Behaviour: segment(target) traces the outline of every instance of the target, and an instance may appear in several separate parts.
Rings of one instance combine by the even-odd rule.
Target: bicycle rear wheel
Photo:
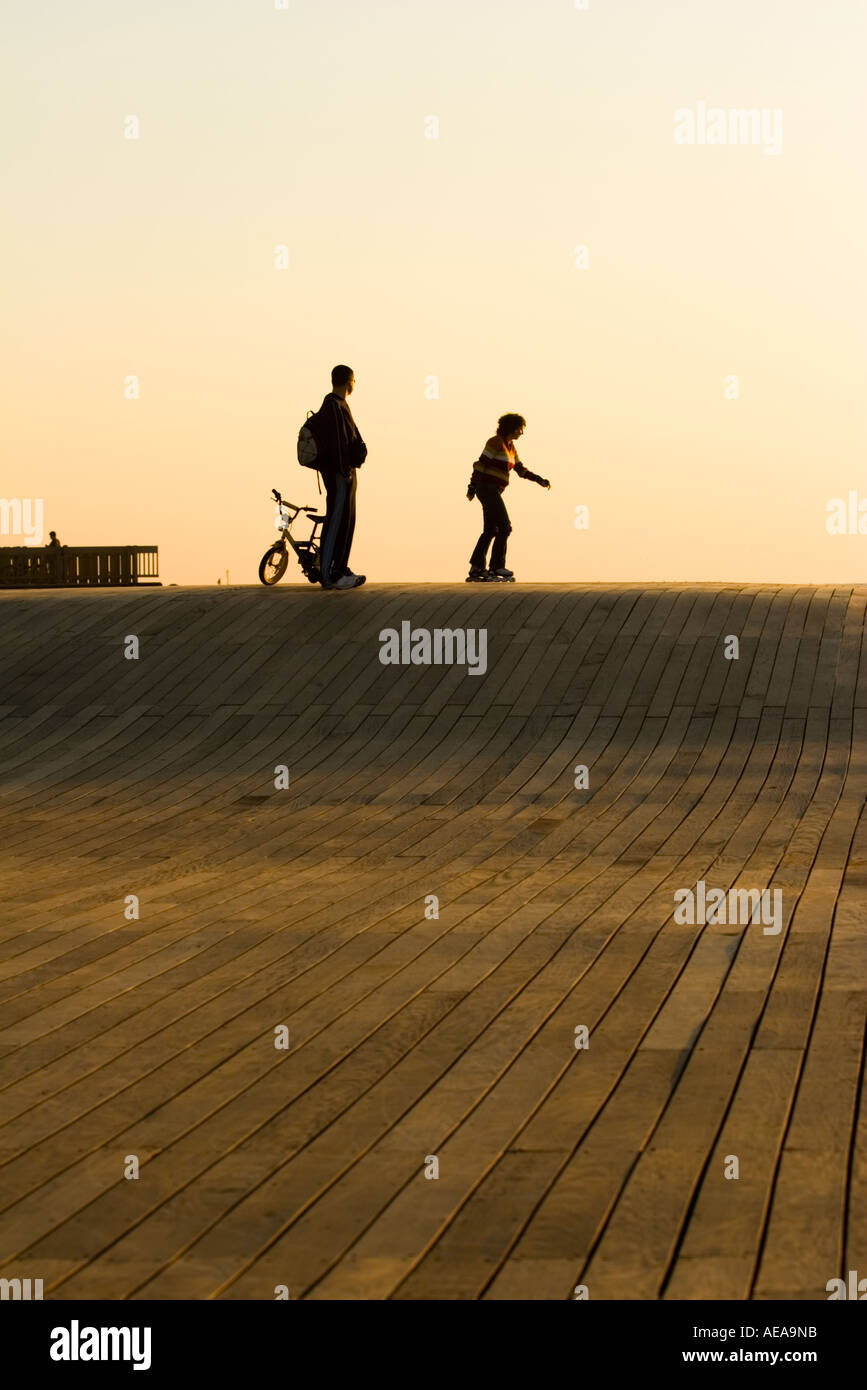
[[[275,585],[283,576],[288,565],[288,554],[285,544],[277,543],[268,550],[260,562],[259,569],[259,578],[264,585]]]

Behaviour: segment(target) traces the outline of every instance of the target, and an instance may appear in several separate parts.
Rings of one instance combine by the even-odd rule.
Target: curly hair
[[[498,421],[498,433],[502,436],[518,429],[526,427],[526,420],[520,414],[512,413],[507,413],[500,417]]]

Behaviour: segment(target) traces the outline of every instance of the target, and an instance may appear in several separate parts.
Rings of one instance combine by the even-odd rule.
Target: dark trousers
[[[505,566],[506,551],[508,538],[512,528],[502,494],[495,482],[480,482],[475,484],[475,491],[483,510],[483,531],[470,559],[470,567],[485,569],[488,548],[493,539],[493,547],[491,553],[491,569],[498,569]]]
[[[332,470],[322,473],[327,495],[326,518],[323,527],[320,551],[321,583],[334,582],[348,572],[348,561],[356,522],[356,491],[357,487],[356,470],[352,469],[349,477]]]

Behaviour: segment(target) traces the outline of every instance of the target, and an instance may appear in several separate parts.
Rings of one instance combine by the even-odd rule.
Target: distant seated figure
[[[48,543],[46,543],[46,548],[61,548],[61,543],[57,536],[56,532],[52,530],[49,534],[50,538]]]

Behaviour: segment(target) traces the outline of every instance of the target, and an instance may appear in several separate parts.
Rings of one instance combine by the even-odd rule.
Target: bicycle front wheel
[[[262,558],[259,567],[259,577],[262,583],[269,586],[277,583],[285,573],[288,563],[288,553],[285,546],[278,543],[271,547]]]

